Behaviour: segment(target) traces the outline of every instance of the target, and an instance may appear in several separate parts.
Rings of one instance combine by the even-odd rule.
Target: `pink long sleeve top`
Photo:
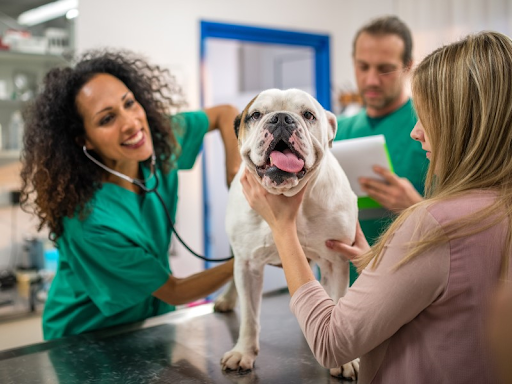
[[[397,270],[393,269],[406,253],[404,244],[417,239],[426,232],[491,204],[495,198],[495,193],[478,191],[453,200],[434,204],[427,209],[417,209],[394,234],[376,268],[367,267],[344,297],[335,304],[317,281],[309,282],[298,289],[292,297],[290,308],[297,318],[309,345],[319,363],[328,368],[338,367],[361,356],[359,384],[372,383],[442,383],[453,384],[474,382],[483,383],[496,383],[487,348],[485,329],[488,300],[498,282],[508,226],[508,220],[480,233],[451,241],[419,255]]]

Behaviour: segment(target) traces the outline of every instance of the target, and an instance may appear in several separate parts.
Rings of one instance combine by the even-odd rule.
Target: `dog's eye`
[[[303,114],[304,118],[307,120],[308,120],[312,121],[316,119],[314,115],[309,111],[305,111]]]
[[[252,114],[250,117],[252,120],[259,120],[261,116],[261,113],[257,111],[253,113]]]

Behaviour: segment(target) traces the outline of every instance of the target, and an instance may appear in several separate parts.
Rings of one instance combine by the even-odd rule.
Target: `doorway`
[[[324,108],[329,110],[331,105],[330,80],[330,48],[329,36],[248,26],[225,24],[201,21],[201,101],[203,108],[220,104],[234,104],[241,112],[250,100],[264,89],[277,88],[283,89],[294,88],[302,89],[317,98]],[[206,136],[204,143],[203,167],[204,235],[205,255],[209,258],[223,258],[229,255],[231,251],[225,230],[225,216],[228,192],[225,182],[224,153],[220,134],[216,133]],[[268,265],[265,270],[264,292],[286,287],[283,270]],[[207,262],[205,268],[210,267]]]

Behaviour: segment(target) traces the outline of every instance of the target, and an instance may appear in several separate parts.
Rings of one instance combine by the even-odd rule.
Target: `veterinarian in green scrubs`
[[[118,173],[140,181],[146,189],[156,188],[174,221],[178,200],[178,169],[191,169],[200,150],[204,135],[211,129],[220,129],[226,151],[226,172],[229,183],[238,169],[240,162],[236,140],[232,126],[237,110],[230,106],[218,106],[201,111],[177,114],[171,120],[163,113],[175,106],[170,96],[176,87],[166,81],[162,72],[146,63],[134,60],[129,54],[90,52],[72,69],[54,69],[46,76],[44,88],[27,120],[22,177],[24,182],[23,195],[28,198],[35,191],[35,211],[43,226],[48,226],[59,251],[59,263],[43,314],[43,332],[46,340],[138,321],[174,310],[174,306],[202,298],[218,289],[232,277],[233,260],[182,280],[171,276],[168,255],[171,231],[165,212],[156,193],[145,193],[143,188],[122,178]],[[157,164],[151,162],[154,153]]]

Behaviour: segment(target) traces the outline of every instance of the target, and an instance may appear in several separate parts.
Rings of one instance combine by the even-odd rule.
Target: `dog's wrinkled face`
[[[283,90],[271,89],[261,93],[253,99],[235,121],[235,128],[239,143],[240,152],[248,170],[252,173],[257,175],[262,184],[270,193],[291,196],[300,191],[321,163],[324,153],[330,145],[335,135],[337,124],[336,118],[331,112],[325,111],[318,101],[306,92],[296,89]]]

